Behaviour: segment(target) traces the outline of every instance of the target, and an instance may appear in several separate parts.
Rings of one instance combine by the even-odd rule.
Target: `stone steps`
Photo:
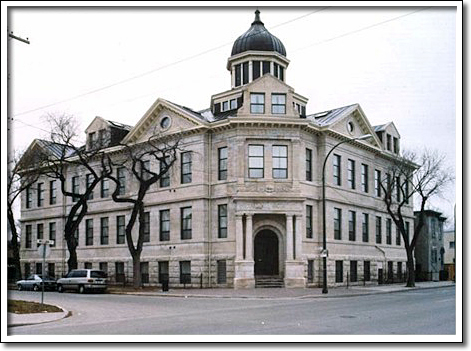
[[[284,282],[283,278],[276,276],[256,276],[255,279],[255,288],[283,288],[284,286]]]

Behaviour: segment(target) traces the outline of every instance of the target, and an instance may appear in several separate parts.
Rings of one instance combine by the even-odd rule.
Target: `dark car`
[[[38,291],[42,290],[42,285],[44,282],[44,290],[56,290],[56,280],[50,277],[46,277],[43,281],[42,275],[38,274],[33,274],[23,280],[20,280],[16,282],[18,290],[31,290]]]

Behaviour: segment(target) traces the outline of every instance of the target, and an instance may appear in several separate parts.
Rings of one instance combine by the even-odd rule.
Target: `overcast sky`
[[[257,4],[245,7],[180,7],[72,8],[20,7],[8,10],[8,30],[18,36],[29,39],[30,45],[12,39],[8,40],[10,84],[9,115],[15,121],[9,137],[12,149],[24,149],[36,138],[47,137],[47,127],[42,118],[46,113],[69,113],[79,118],[83,132],[95,116],[134,125],[158,97],[163,98],[196,110],[208,109],[211,95],[230,89],[230,73],[225,69],[233,42],[251,26]],[[457,146],[456,123],[461,123],[461,110],[457,111],[456,97],[461,95],[461,81],[456,81],[456,69],[461,67],[461,54],[457,56],[457,16],[456,7],[437,7],[425,2],[423,7],[310,7],[306,6],[278,7],[259,7],[265,27],[284,43],[290,63],[286,73],[286,82],[300,94],[308,98],[307,114],[315,113],[359,102],[372,126],[393,121],[399,131],[403,149],[435,148],[446,155],[448,164],[454,172]],[[432,203],[448,216],[452,216],[455,199],[454,187],[450,187],[444,199]]]

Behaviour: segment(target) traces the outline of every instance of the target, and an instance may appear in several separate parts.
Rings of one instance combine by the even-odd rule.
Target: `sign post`
[[[44,298],[44,294],[45,284],[44,282],[46,278],[46,274],[45,261],[46,256],[49,256],[50,250],[47,249],[49,249],[49,245],[53,245],[55,241],[51,240],[39,239],[38,238],[37,243],[40,244],[39,251],[42,255],[43,262],[42,263],[42,285],[41,300],[41,304],[43,304]]]

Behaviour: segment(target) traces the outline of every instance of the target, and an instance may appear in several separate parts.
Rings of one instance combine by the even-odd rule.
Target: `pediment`
[[[266,74],[256,79],[247,85],[247,89],[250,91],[256,91],[256,90],[264,92],[269,92],[274,91],[282,93],[294,92],[294,89],[282,81],[278,79],[271,74]]]
[[[331,124],[328,128],[329,129],[352,138],[357,138],[367,134],[370,134],[372,137],[368,139],[364,140],[364,142],[378,148],[381,148],[381,143],[377,136],[363,111],[359,105],[356,104],[345,110],[338,118],[337,117],[335,122]]]
[[[123,140],[123,143],[137,143],[144,142],[153,137],[172,134],[199,128],[207,124],[203,121],[198,119],[195,114],[180,106],[162,99],[158,99],[145,114],[136,125]]]
[[[85,133],[88,134],[92,132],[95,132],[99,130],[105,129],[109,127],[109,122],[102,118],[103,117],[96,116],[87,128],[86,127]]]

